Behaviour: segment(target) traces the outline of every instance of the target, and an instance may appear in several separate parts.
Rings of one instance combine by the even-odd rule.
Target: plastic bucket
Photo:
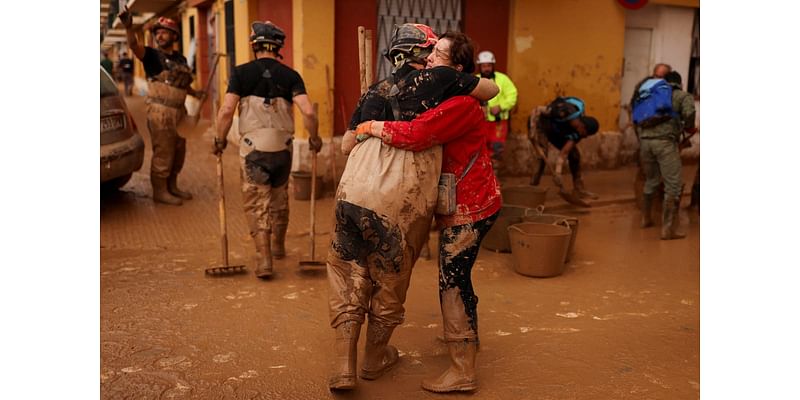
[[[516,272],[525,276],[538,277],[550,277],[562,274],[565,268],[565,261],[571,231],[562,220],[561,225],[546,224],[527,222],[512,225],[507,228],[509,233],[512,251],[515,260],[514,267]]]
[[[521,207],[534,208],[544,204],[546,199],[547,189],[528,185],[521,185],[519,186],[512,186],[501,189],[503,204],[521,206]]]
[[[490,230],[486,235],[481,243],[483,247],[492,250],[499,252],[510,252],[511,250],[508,233],[507,229],[509,225],[521,222],[524,215],[529,212],[527,208],[511,205],[503,205],[500,211],[497,219]]]
[[[311,200],[311,173],[303,171],[291,171],[293,192],[295,200]],[[322,179],[317,176],[316,183],[316,189],[315,196],[317,200],[322,197]]]
[[[535,213],[528,213],[522,218],[522,222],[529,222],[547,224],[557,224],[561,221],[565,221],[568,223],[571,233],[568,251],[565,261],[570,261],[574,256],[574,248],[577,236],[579,223],[576,217],[551,214]]]

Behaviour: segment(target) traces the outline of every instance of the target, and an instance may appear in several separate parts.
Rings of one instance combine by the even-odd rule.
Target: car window
[[[100,72],[100,97],[103,97],[113,95],[118,95],[118,90],[114,81],[108,76],[109,75],[102,70]]]

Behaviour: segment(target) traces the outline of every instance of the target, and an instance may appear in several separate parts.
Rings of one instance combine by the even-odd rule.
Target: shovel
[[[221,238],[221,243],[222,265],[211,267],[205,269],[205,274],[211,276],[221,276],[237,274],[246,272],[246,267],[243,265],[229,265],[228,250],[225,201],[223,172],[222,153],[217,156],[217,171],[219,191],[219,214]]]
[[[196,126],[199,122],[200,116],[202,113],[202,107],[204,103],[209,96],[205,91],[208,91],[210,87],[215,74],[220,57],[226,55],[221,53],[215,53],[211,71],[209,75],[204,88],[203,87],[204,94],[200,100],[199,98],[199,103],[197,107],[197,111],[195,115],[188,115],[187,118],[188,123],[192,126]],[[216,116],[212,116],[213,119]]]
[[[559,196],[567,202],[571,204],[583,207],[591,207],[591,205],[570,192],[566,191],[563,184],[560,180],[554,179],[555,182],[559,189]],[[533,147],[537,154],[541,157],[549,171],[555,178],[556,174],[549,162],[547,162],[547,158],[542,149],[538,145],[535,141],[532,141]]]
[[[312,162],[311,183],[310,216],[310,260],[300,260],[299,265],[301,271],[315,269],[326,266],[326,262],[317,260],[315,258],[315,210],[316,190],[317,168],[317,154],[312,149],[311,154]]]

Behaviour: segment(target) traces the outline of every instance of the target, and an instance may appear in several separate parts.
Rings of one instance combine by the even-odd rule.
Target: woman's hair
[[[462,72],[470,74],[475,71],[474,54],[474,46],[472,41],[468,36],[463,33],[455,31],[448,31],[438,37],[440,40],[445,38],[451,40],[450,53],[449,55],[452,65],[462,65]]]

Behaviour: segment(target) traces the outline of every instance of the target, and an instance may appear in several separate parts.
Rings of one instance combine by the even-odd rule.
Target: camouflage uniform
[[[673,111],[679,116],[650,127],[641,128],[639,133],[640,141],[640,158],[646,177],[644,189],[644,195],[655,193],[662,177],[665,185],[665,196],[676,198],[680,196],[682,184],[681,175],[681,160],[678,145],[681,133],[684,129],[694,127],[695,113],[694,100],[691,94],[681,90],[677,87],[673,87],[672,101],[673,105]]]
[[[680,152],[678,146],[681,134],[685,129],[694,128],[695,114],[694,99],[690,94],[681,90],[679,85],[673,84],[672,101],[672,106],[675,116],[664,121],[651,126],[642,127],[639,131],[640,143],[640,160],[646,179],[643,190],[643,201],[641,226],[645,228],[654,225],[650,215],[655,193],[663,176],[664,188],[664,198],[662,210],[661,240],[681,239],[686,235],[678,230],[680,219],[678,213],[682,188]]]

